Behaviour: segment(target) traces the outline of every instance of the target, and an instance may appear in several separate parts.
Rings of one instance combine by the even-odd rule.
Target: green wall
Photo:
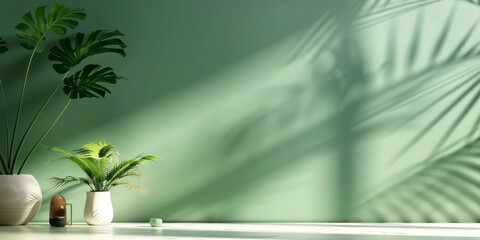
[[[142,167],[145,177],[140,184],[150,191],[146,194],[133,193],[121,188],[112,190],[116,222],[145,221],[152,217],[160,217],[168,221],[343,221],[371,196],[383,202],[381,193],[410,175],[402,172],[429,157],[436,139],[441,138],[457,115],[446,115],[445,122],[421,138],[408,152],[392,163],[396,153],[428,125],[430,120],[450,103],[441,103],[414,120],[415,112],[456,86],[432,90],[446,81],[471,81],[468,77],[448,77],[478,67],[478,55],[462,58],[462,52],[478,45],[480,27],[470,27],[480,15],[480,6],[463,0],[453,9],[454,1],[409,1],[389,8],[386,1],[370,1],[354,22],[350,18],[357,8],[354,1],[283,0],[201,1],[89,1],[61,1],[57,3],[87,9],[87,17],[75,31],[89,32],[98,29],[119,30],[125,34],[127,58],[110,55],[94,57],[89,61],[113,67],[118,74],[127,77],[111,88],[113,94],[101,99],[82,99],[74,102],[43,143],[73,150],[88,142],[103,140],[116,145],[123,159],[142,153],[161,155],[162,161]],[[27,1],[1,1],[0,6],[0,35],[9,42],[10,51],[0,57],[0,75],[5,82],[11,123],[29,53],[24,49],[13,46],[16,41],[13,26],[20,22],[22,13],[53,1]],[[57,157],[54,153],[37,151],[24,172],[35,176],[43,189],[44,204],[34,221],[47,221],[49,197],[60,191],[49,186],[49,177],[82,174],[71,163],[59,162],[47,166],[46,162]],[[60,78],[52,69],[45,52],[35,57],[31,71],[22,118],[31,118]],[[387,210],[378,215],[360,212],[355,221],[404,221],[397,213],[388,214],[390,203],[367,201],[368,205]],[[83,221],[86,186],[61,193],[74,205],[74,221]],[[43,116],[32,136],[39,135],[67,101],[66,95],[58,94]],[[448,140],[448,144],[470,130],[479,108],[475,108]],[[440,204],[450,211],[459,206],[446,199]],[[477,220],[459,212],[456,221],[472,221]],[[432,91],[426,98],[418,98],[415,93]],[[52,33],[45,41],[53,47],[55,37]],[[446,221],[440,209],[437,217],[431,221]],[[402,106],[391,107],[389,103],[408,101]],[[445,26],[449,27],[448,38],[442,35]],[[452,11],[456,12],[450,25],[448,19]],[[408,220],[427,221],[422,216]],[[457,113],[469,102],[461,102]],[[456,49],[465,38],[462,50]],[[411,118],[407,125],[401,125],[402,121]],[[450,60],[450,52],[458,53]],[[444,154],[454,150],[445,148]],[[341,29],[333,33],[328,29]]]

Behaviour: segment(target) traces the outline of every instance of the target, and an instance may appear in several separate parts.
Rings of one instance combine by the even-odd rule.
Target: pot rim
[[[36,178],[31,174],[19,174],[21,175],[13,174],[0,174],[0,177],[31,177]]]

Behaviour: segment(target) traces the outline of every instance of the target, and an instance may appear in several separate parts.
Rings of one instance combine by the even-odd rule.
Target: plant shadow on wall
[[[455,22],[455,16],[461,14],[460,7],[474,7],[478,13],[480,8],[474,1],[450,1],[453,5],[449,14],[443,22],[437,36],[428,48],[424,46],[427,41],[422,41],[422,27],[427,26],[423,15],[429,12],[428,8],[417,9],[416,27],[412,29],[412,37],[405,61],[405,73],[398,79],[391,77],[395,71],[399,73],[395,36],[394,30],[390,34],[386,60],[381,73],[394,82],[390,84],[394,88],[386,88],[381,94],[370,97],[365,118],[374,123],[384,121],[377,117],[383,113],[399,112],[402,118],[398,123],[394,123],[391,130],[396,131],[410,128],[409,124],[418,119],[427,119],[405,145],[399,147],[391,162],[390,167],[395,167],[395,163],[406,160],[401,157],[412,152],[420,152],[418,146],[422,146],[430,152],[423,160],[419,159],[408,168],[396,174],[375,189],[368,192],[354,206],[355,211],[350,217],[355,221],[447,222],[477,222],[480,218],[480,212],[474,203],[478,201],[478,191],[477,187],[480,182],[478,175],[478,163],[480,159],[478,152],[478,129],[480,122],[479,102],[480,94],[480,70],[478,63],[480,52],[478,37],[480,14],[465,26]],[[428,49],[426,64],[421,67],[417,64],[425,53],[420,50]],[[455,28],[464,30],[460,38],[458,32]]]
[[[461,5],[480,9],[477,1],[451,1],[449,15],[443,20],[434,40],[426,39],[422,32],[428,27],[425,18],[431,7],[447,1],[407,1],[401,2],[374,0],[342,3],[323,14],[319,21],[299,44],[287,65],[303,64],[314,73],[314,79],[295,79],[294,83],[281,88],[268,101],[232,127],[226,126],[226,132],[214,149],[225,149],[214,158],[224,162],[222,171],[187,194],[176,199],[158,209],[158,213],[168,217],[190,206],[205,208],[226,199],[240,197],[255,185],[314,157],[319,161],[332,161],[336,175],[333,182],[339,190],[331,193],[337,203],[334,207],[336,219],[341,221],[454,222],[475,222],[480,220],[480,210],[478,206],[480,178],[478,172],[480,157],[478,130],[480,119],[479,107],[480,89],[479,44],[478,39],[479,19],[462,26],[463,32],[461,37],[452,38],[451,29],[460,25],[455,20]],[[378,131],[400,132],[410,129],[412,121],[423,118],[428,120],[405,144],[398,146],[387,167],[396,169],[398,163],[407,161],[404,156],[420,147],[426,147],[431,153],[395,174],[378,186],[366,190],[359,187],[358,170],[366,154],[357,155],[358,148],[369,135]],[[378,24],[388,24],[388,30],[382,64],[373,68],[369,64],[368,50],[353,37]],[[408,13],[416,15],[415,27],[410,28],[408,44],[404,46],[398,42],[398,19]],[[331,152],[335,157],[331,159],[322,158],[322,154]],[[240,205],[237,209],[225,214],[231,214],[242,210]],[[213,216],[208,220],[215,221],[218,216]],[[430,140],[433,133],[435,141]],[[188,200],[195,199],[195,204]]]

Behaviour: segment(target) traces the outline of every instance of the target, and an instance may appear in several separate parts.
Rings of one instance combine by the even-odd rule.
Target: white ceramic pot
[[[113,207],[111,199],[111,195],[110,192],[87,192],[87,198],[84,211],[84,218],[87,223],[91,225],[103,225],[110,224],[113,219]]]
[[[29,223],[37,213],[41,205],[42,197],[41,189],[35,178],[31,175],[0,175],[0,225],[23,225]]]

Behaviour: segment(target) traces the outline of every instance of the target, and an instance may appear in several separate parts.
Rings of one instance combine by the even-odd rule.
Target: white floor
[[[142,239],[178,239],[182,240],[193,239],[209,239],[213,240],[228,239],[286,239],[305,240],[309,239],[316,240],[349,240],[353,239],[368,240],[411,240],[415,239],[422,240],[435,240],[480,239],[480,224],[363,224],[341,223],[244,223],[240,224],[220,223],[165,223],[160,227],[153,228],[146,223],[115,223],[105,226],[89,226],[85,224],[76,224],[62,228],[51,227],[46,223],[31,223],[24,226],[0,226],[0,240],[41,240],[45,239],[52,240],[60,239],[65,240],[95,240],[126,239],[131,240]]]

